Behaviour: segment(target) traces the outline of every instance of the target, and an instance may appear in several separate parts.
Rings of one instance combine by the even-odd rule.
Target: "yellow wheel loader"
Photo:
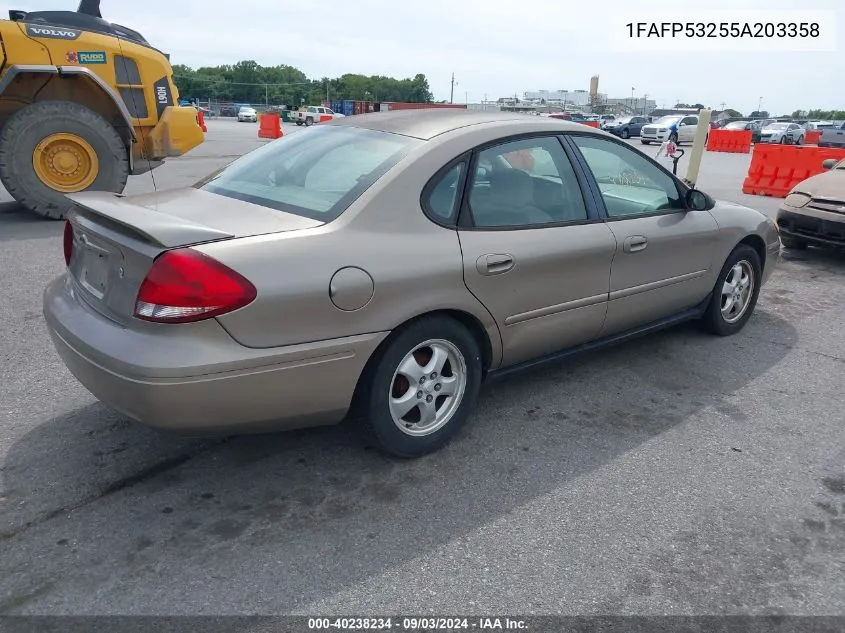
[[[179,156],[204,142],[196,108],[178,106],[179,96],[173,81],[169,56],[152,47],[139,33],[102,19],[98,0],[83,0],[76,11],[9,11],[9,20],[0,20],[0,181],[16,201],[37,214],[53,219],[62,219],[71,205],[65,194],[89,190],[122,192],[130,174],[144,173],[160,165],[165,158]]]

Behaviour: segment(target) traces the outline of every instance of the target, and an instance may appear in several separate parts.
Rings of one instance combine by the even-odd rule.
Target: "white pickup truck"
[[[292,120],[299,126],[304,125],[308,126],[335,118],[339,118],[345,115],[333,112],[330,108],[319,106],[307,106],[292,113]]]

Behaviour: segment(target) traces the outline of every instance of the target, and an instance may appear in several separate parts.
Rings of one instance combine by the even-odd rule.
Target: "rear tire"
[[[754,311],[759,294],[762,276],[762,268],[759,256],[753,248],[742,243],[731,252],[721,270],[714,287],[710,301],[701,321],[703,328],[710,333],[719,336],[729,336],[737,333],[743,328]]]
[[[362,415],[366,421],[368,433],[382,449],[393,456],[405,458],[419,457],[440,449],[455,437],[466,422],[477,401],[482,375],[482,360],[479,344],[469,330],[457,321],[443,316],[430,316],[411,323],[392,337],[362,377],[363,382]],[[454,395],[443,395],[449,389]],[[424,416],[425,412],[431,413],[427,420]]]
[[[312,117],[307,117],[305,123],[306,126],[310,126],[313,125],[314,121]]]
[[[629,129],[625,128],[621,131],[620,135],[622,139],[626,139],[630,138],[630,134]]]
[[[63,193],[49,186],[38,175],[33,164],[33,158],[40,143],[52,135],[73,135],[82,139],[93,148],[98,163],[96,176],[91,184],[80,191],[88,190],[121,193],[125,187],[129,173],[129,163],[126,145],[112,125],[97,113],[79,104],[59,101],[45,101],[26,106],[9,118],[0,132],[0,181],[15,200],[31,211],[49,219],[63,219],[73,204]]]

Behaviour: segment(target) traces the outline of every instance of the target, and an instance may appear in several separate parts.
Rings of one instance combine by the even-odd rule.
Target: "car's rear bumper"
[[[377,333],[268,349],[247,348],[237,343],[215,319],[186,325],[141,324],[138,328],[128,329],[100,315],[77,297],[72,283],[65,275],[50,283],[44,293],[44,317],[56,349],[71,373],[98,399],[136,421],[151,426],[192,433],[279,430],[337,423],[347,414],[358,379],[368,359],[388,333]]]
[[[819,245],[845,247],[845,214],[841,214],[832,212],[809,208],[798,209],[782,204],[777,215],[777,222],[780,233],[784,236]]]

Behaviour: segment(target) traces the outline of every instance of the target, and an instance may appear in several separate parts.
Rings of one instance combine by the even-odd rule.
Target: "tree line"
[[[816,120],[841,120],[845,119],[845,110],[829,110],[814,109],[810,110],[796,110],[791,115],[785,114],[774,118],[786,118]],[[678,103],[674,108],[683,109],[703,109],[706,107],[699,103],[694,104]],[[770,113],[767,111],[752,111],[747,118],[770,118]],[[733,118],[742,118],[743,116],[739,111],[732,109],[726,109],[725,112]]]
[[[336,78],[309,79],[301,69],[286,65],[263,66],[252,60],[243,60],[233,65],[193,68],[183,65],[174,65],[173,78],[181,97],[187,99],[208,99],[241,103],[280,105],[316,104],[326,100],[358,100],[427,103],[434,99],[426,76],[420,73],[411,78],[396,79],[392,77],[346,74]]]

